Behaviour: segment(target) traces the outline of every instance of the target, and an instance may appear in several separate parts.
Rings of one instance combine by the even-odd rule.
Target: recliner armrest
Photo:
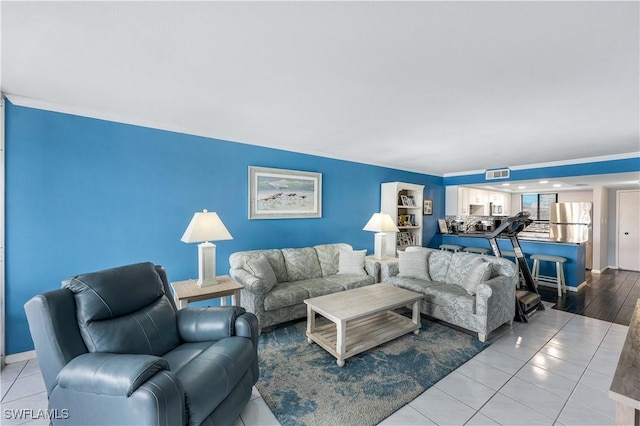
[[[58,386],[76,391],[101,395],[124,396],[129,397],[136,389],[161,370],[169,370],[169,363],[164,359],[153,355],[137,354],[91,353],[87,353],[78,356],[69,362],[60,372],[57,379]]]
[[[177,312],[177,318],[178,332],[182,340],[193,343],[193,342],[212,341],[218,340],[235,335],[235,324],[237,317],[246,312],[244,308],[235,306],[224,306],[220,307],[211,307],[189,308],[182,309]]]

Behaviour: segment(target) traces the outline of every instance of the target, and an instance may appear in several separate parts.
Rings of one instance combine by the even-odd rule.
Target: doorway
[[[617,210],[618,214],[617,223],[617,267],[621,269],[636,271],[640,271],[640,190],[622,190],[617,192]]]

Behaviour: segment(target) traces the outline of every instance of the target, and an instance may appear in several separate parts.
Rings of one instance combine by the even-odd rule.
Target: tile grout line
[[[495,391],[491,398],[489,398],[476,412],[477,415],[488,403],[503,389],[524,367],[526,367],[529,363],[546,345],[550,343],[553,338],[563,329],[575,318],[576,314],[572,314],[572,317],[548,339],[546,343],[531,356],[516,372],[512,374],[510,379],[502,385],[499,389]],[[553,419],[542,413],[536,409],[521,403],[520,401],[516,400],[509,396],[504,394],[500,394],[515,402],[523,405],[529,408],[543,416],[553,421],[553,424],[555,424],[565,407],[568,400],[568,397],[563,405],[555,419]],[[499,424],[498,421],[484,414],[482,414],[493,421]],[[464,423],[467,424],[476,414]],[[574,388],[569,396],[569,397],[574,393],[575,387]],[[510,355],[502,353],[503,355],[510,356]],[[575,386],[577,387],[578,381],[577,381]],[[484,364],[489,366],[489,364],[483,363]],[[532,385],[537,386],[537,385],[532,383]]]

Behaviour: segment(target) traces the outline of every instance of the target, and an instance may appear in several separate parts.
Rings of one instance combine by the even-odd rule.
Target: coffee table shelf
[[[309,343],[315,342],[336,358],[338,367],[344,366],[345,359],[352,356],[411,332],[418,333],[420,326],[419,302],[424,295],[382,283],[304,300],[307,305],[307,339]],[[412,319],[391,311],[393,309],[413,304]],[[333,323],[316,326],[316,314],[320,314]]]
[[[411,319],[392,312],[386,312],[373,316],[353,321],[347,324],[346,333],[346,346],[347,350],[341,357],[336,350],[337,340],[337,334],[336,325],[332,323],[323,326],[317,327],[315,331],[308,334],[308,343],[315,342],[335,357],[345,359],[387,342],[408,333],[419,330],[419,325],[412,322]]]

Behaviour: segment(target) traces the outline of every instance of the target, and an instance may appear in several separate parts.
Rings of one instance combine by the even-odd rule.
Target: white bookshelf
[[[398,250],[403,250],[408,246],[422,246],[423,210],[423,196],[424,186],[415,184],[400,182],[390,182],[381,184],[381,211],[390,215],[398,227],[400,233],[388,232],[386,238],[387,256],[396,256]]]

